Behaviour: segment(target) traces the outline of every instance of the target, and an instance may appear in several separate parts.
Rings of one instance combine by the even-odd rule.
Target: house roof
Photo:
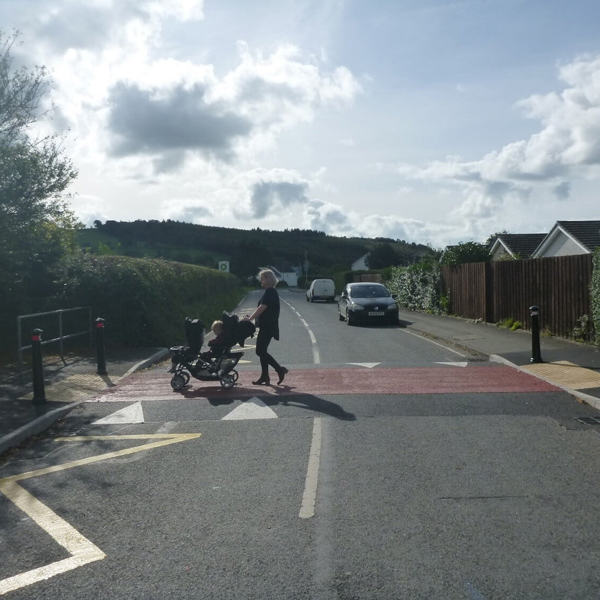
[[[506,251],[513,257],[529,258],[534,251],[546,236],[546,233],[528,233],[524,234],[499,234],[497,237],[490,250],[491,255],[499,245],[503,246]]]
[[[560,226],[564,230],[568,233],[591,252],[593,252],[595,247],[600,246],[600,221],[596,220],[597,221],[557,221],[556,225]]]
[[[539,245],[535,252],[535,256],[539,256],[550,243],[561,233],[571,239],[582,248],[583,253],[592,253],[597,246],[600,246],[600,220],[592,221],[557,221],[551,230]]]

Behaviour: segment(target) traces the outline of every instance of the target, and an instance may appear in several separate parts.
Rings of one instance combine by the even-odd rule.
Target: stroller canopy
[[[204,336],[204,324],[198,319],[193,319],[189,317],[186,317],[184,322],[186,342],[190,349],[193,353],[199,353],[203,344]]]

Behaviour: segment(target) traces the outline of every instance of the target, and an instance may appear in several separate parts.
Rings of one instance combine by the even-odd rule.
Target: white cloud
[[[152,36],[159,29],[151,24],[132,19],[128,24],[119,24],[120,29],[139,29],[138,34],[123,44],[109,44],[100,49],[68,50],[52,69],[56,86],[55,103],[77,134],[76,153],[82,161],[89,156],[94,162],[127,155],[147,155],[164,173],[170,166],[179,168],[194,150],[210,159],[252,161],[257,154],[273,146],[282,131],[313,119],[315,112],[323,106],[335,106],[351,101],[361,89],[350,72],[342,66],[325,73],[320,65],[303,59],[299,50],[290,46],[283,46],[266,55],[259,51],[253,53],[241,43],[240,63],[219,79],[212,65],[172,59],[152,59],[152,49],[156,43]],[[180,150],[174,159],[173,149]]]
[[[434,161],[425,167],[403,164],[398,167],[398,173],[408,180],[412,178],[444,185],[451,185],[460,190],[463,198],[462,203],[448,211],[450,222],[467,224],[466,230],[479,237],[488,235],[506,223],[506,216],[512,209],[522,210],[527,203],[543,205],[549,196],[564,200],[570,195],[570,179],[578,177],[582,169],[598,174],[600,163],[600,57],[583,57],[560,68],[558,77],[567,85],[562,91],[539,95],[533,95],[517,103],[529,118],[538,120],[541,126],[538,132],[525,139],[512,142],[476,161],[465,161],[456,156],[440,161]]]
[[[352,102],[362,89],[350,70],[343,66],[328,66],[319,58],[285,42],[266,51],[238,42],[238,57],[227,71],[217,75],[213,64],[196,60],[189,54],[165,55],[164,29],[171,20],[203,20],[203,2],[191,0],[92,0],[86,3],[58,1],[49,6],[45,1],[30,0],[31,15],[25,49],[31,62],[46,63],[54,82],[53,99],[56,109],[54,126],[67,125],[71,131],[68,150],[82,174],[73,187],[88,204],[80,202],[73,207],[83,220],[122,217],[126,210],[135,211],[135,218],[155,218],[157,212],[164,217],[203,222],[221,219],[224,225],[287,227],[290,213],[302,220],[309,181],[293,169],[261,168],[261,158],[276,147],[279,135],[301,123],[310,123],[325,106],[337,110]],[[135,207],[147,206],[150,213],[142,214]]]
[[[187,90],[182,86],[156,92],[147,92],[134,85],[119,83],[111,89],[109,101],[111,105],[108,121],[108,126],[114,138],[113,155],[118,156],[137,154],[159,154],[171,151],[200,150],[226,159],[236,137],[248,135],[253,127],[249,121],[217,103],[209,104],[205,102],[206,89],[199,84]],[[185,155],[180,152],[175,165],[184,160]]]
[[[265,55],[260,51],[252,53],[244,42],[239,42],[240,64],[218,82],[213,89],[214,96],[229,102],[243,115],[251,119],[258,129],[271,133],[276,133],[284,128],[312,120],[316,109],[324,105],[338,105],[351,102],[361,90],[360,85],[349,70],[344,67],[338,67],[331,72],[323,72],[319,64],[304,60],[299,49],[291,45],[280,46],[272,53]]]
[[[386,215],[370,214],[366,216],[356,211],[350,211],[338,204],[316,200],[312,200],[304,206],[304,221],[307,227],[333,235],[344,236],[355,236],[371,238],[380,237],[409,241],[418,240],[422,243],[430,243],[434,244],[442,240],[450,240],[455,233],[455,229],[451,225],[431,223],[409,218],[400,218],[393,215]]]
[[[213,3],[207,11],[202,0],[3,0],[0,4],[0,19],[23,32],[23,45],[15,49],[20,62],[46,65],[53,79],[54,120],[35,134],[71,129],[64,148],[81,172],[72,189],[80,195],[72,204],[82,218],[175,218],[225,226],[272,228],[312,227],[338,235],[382,236],[441,245],[467,239],[485,239],[492,231],[529,227],[539,232],[550,218],[586,218],[595,208],[593,185],[600,172],[600,56],[584,56],[559,65],[556,90],[513,101],[527,94],[513,91],[522,68],[540,78],[544,62],[582,47],[598,48],[592,34],[575,46],[551,48],[533,65],[526,56],[503,54],[494,75],[500,93],[485,95],[482,72],[464,67],[452,71],[452,56],[444,57],[442,71],[436,73],[437,57],[423,49],[423,62],[382,60],[382,45],[374,42],[370,28],[356,29],[351,42],[345,36],[350,20],[374,23],[404,12],[403,8],[358,8],[336,0],[253,6],[252,15],[238,3]],[[410,50],[410,35],[386,39],[384,49],[400,59]],[[520,134],[522,123],[514,122],[514,107],[526,118],[527,134]],[[502,109],[512,113],[509,138],[501,125],[508,120]],[[403,157],[405,164],[392,171],[393,156]],[[460,147],[465,158],[444,155]],[[494,58],[484,46],[481,57]],[[552,90],[553,83],[532,89]],[[470,122],[477,124],[477,131],[467,131]],[[586,184],[586,199],[577,197]]]
[[[251,200],[252,216],[255,218],[261,218],[267,215],[274,207],[281,208],[285,208],[293,204],[299,203],[303,204],[307,202],[306,191],[308,186],[304,183],[280,182],[266,181],[261,181],[253,185]]]
[[[89,227],[93,226],[94,220],[105,221],[111,218],[109,214],[106,212],[102,198],[94,195],[76,195],[72,198],[70,203],[71,207],[77,215],[80,221],[85,225]]]

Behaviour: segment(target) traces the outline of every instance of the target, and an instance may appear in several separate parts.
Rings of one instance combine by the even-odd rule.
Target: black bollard
[[[529,306],[531,320],[532,348],[532,355],[529,363],[539,363],[543,362],[541,355],[540,346],[539,316],[539,310],[537,306]]]
[[[96,320],[96,345],[97,367],[97,374],[101,375],[105,375],[107,374],[105,358],[104,337],[104,319],[99,317]]]
[[[32,365],[33,387],[33,395],[32,402],[35,404],[42,404],[46,403],[42,357],[41,348],[41,336],[44,330],[38,329],[34,329],[32,332]]]

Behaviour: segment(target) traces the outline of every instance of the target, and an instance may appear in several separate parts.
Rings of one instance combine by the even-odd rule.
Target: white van
[[[324,300],[327,302],[334,302],[335,298],[335,285],[333,279],[314,279],[306,293],[306,300],[312,302],[315,300]]]

